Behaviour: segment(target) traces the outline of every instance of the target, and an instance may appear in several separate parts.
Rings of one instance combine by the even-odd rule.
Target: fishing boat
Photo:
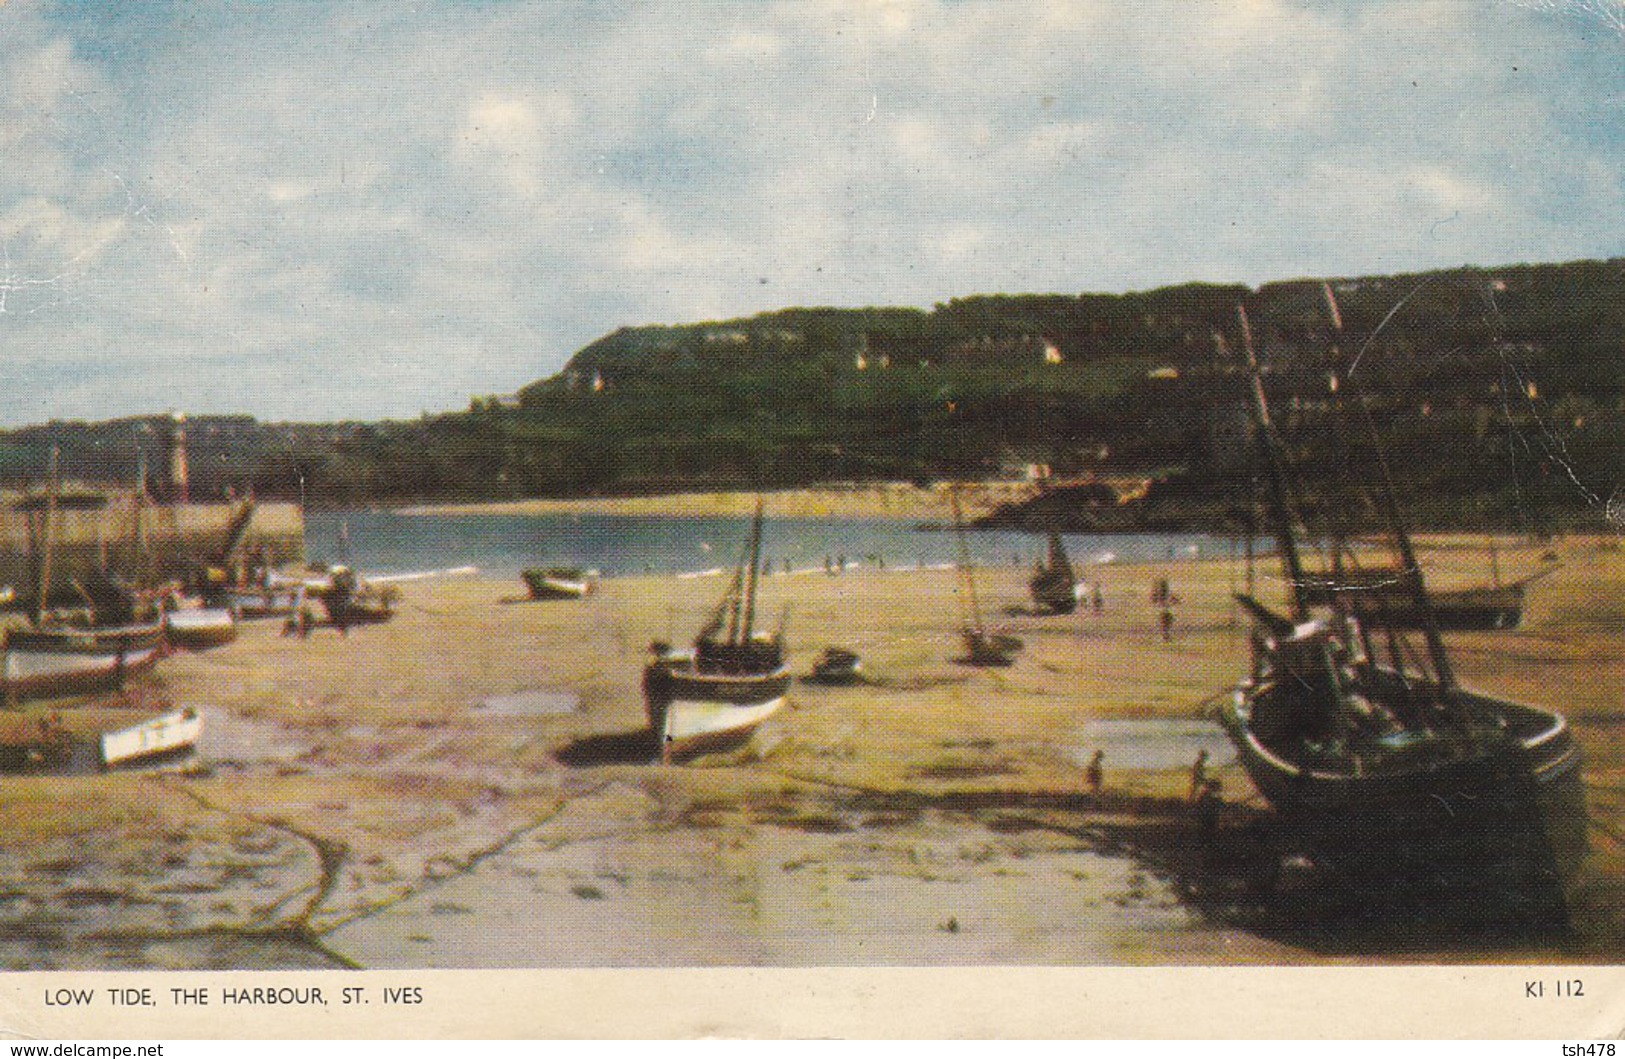
[[[521,575],[531,598],[537,600],[560,599],[581,599],[593,591],[594,583],[591,575],[580,567],[554,566],[554,567],[524,569]]]
[[[1428,617],[1410,603],[1398,570],[1363,570],[1328,574],[1306,574],[1305,593],[1310,605],[1343,606],[1371,621],[1391,623],[1400,628],[1420,631]],[[1508,584],[1497,583],[1430,592],[1432,619],[1440,631],[1463,631],[1513,629],[1522,623],[1527,586],[1552,572],[1549,568]]]
[[[11,630],[5,638],[0,676],[0,688],[7,703],[91,693],[119,687],[126,678],[151,669],[164,655],[166,648],[162,624],[142,624],[107,628],[38,627],[25,630]]]
[[[166,611],[164,617],[165,634],[170,645],[195,651],[223,645],[234,641],[237,636],[237,625],[233,611],[222,607],[188,607]]]
[[[828,685],[848,685],[857,683],[863,679],[863,670],[860,657],[857,653],[847,649],[829,646],[815,662],[808,680],[814,683]]]
[[[302,581],[292,582],[269,580],[264,583],[232,586],[205,597],[206,602],[229,611],[240,621],[274,617],[284,617],[295,613],[305,602],[306,587]]]
[[[1029,583],[1030,592],[1035,605],[1042,611],[1057,614],[1067,614],[1076,611],[1079,597],[1079,584],[1058,532],[1050,531],[1047,558],[1039,562]]]
[[[976,667],[999,667],[1011,665],[1024,644],[1019,638],[990,631],[983,621],[972,561],[966,536],[965,522],[957,488],[950,488],[949,495],[955,530],[958,555],[957,567],[960,579],[961,639],[965,652],[960,661]]]
[[[652,645],[655,657],[646,668],[643,682],[650,735],[658,745],[662,760],[668,763],[744,744],[762,723],[784,706],[792,677],[784,659],[782,633],[758,632],[755,628],[757,590],[760,578],[763,507],[759,500],[744,556],[729,588],[689,650],[673,650],[663,642]]]
[[[1394,555],[1395,590],[1421,618],[1423,645],[1409,644],[1397,624],[1375,622],[1335,592],[1327,609],[1316,606],[1301,559],[1298,525],[1281,444],[1275,436],[1244,310],[1240,315],[1248,365],[1254,433],[1268,476],[1268,507],[1284,568],[1288,614],[1279,614],[1247,595],[1237,596],[1254,618],[1252,670],[1219,716],[1250,779],[1275,811],[1287,835],[1302,844],[1314,862],[1374,898],[1405,900],[1432,914],[1459,913],[1549,927],[1566,920],[1563,886],[1588,850],[1580,752],[1565,718],[1555,711],[1472,692],[1457,684],[1384,462],[1376,499]]]
[[[57,466],[58,452],[52,447],[49,488],[42,502],[28,506],[38,507],[44,518],[37,532],[37,574],[29,628],[7,630],[3,645],[3,663],[0,667],[0,689],[6,703],[90,693],[119,687],[125,678],[153,667],[167,649],[161,620],[96,625],[94,607],[89,625],[63,621],[50,605],[53,591],[52,569],[60,488]]]
[[[1427,617],[1408,600],[1398,571],[1366,569],[1341,575],[1307,576],[1305,591],[1309,605],[1341,606],[1374,621],[1392,624],[1400,629],[1421,630]],[[1480,586],[1431,592],[1432,618],[1440,631],[1503,629],[1518,627],[1522,619],[1526,581],[1500,586]]]
[[[153,764],[162,761],[184,757],[194,752],[203,730],[203,715],[197,709],[188,708],[166,713],[129,727],[105,733],[100,737],[100,755],[102,766],[107,769]]]
[[[308,591],[317,596],[328,614],[331,622],[342,629],[352,625],[381,623],[393,617],[395,603],[399,596],[399,590],[392,585],[375,584],[361,579],[355,571],[345,566],[334,566],[325,581],[313,589],[311,581],[306,583]]]

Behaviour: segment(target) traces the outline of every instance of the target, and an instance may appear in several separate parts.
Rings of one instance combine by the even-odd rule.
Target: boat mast
[[[749,550],[749,561],[750,565],[745,582],[744,614],[741,631],[741,639],[747,641],[751,638],[754,621],[754,614],[760,567],[760,552],[764,518],[764,500],[759,496],[756,505]]]
[[[60,485],[59,474],[59,447],[54,443],[50,449],[47,496],[42,535],[43,541],[34,616],[35,627],[43,626],[48,607],[48,595],[50,587],[55,536],[55,519]]]
[[[1441,696],[1447,694],[1454,687],[1453,672],[1439,632],[1436,619],[1409,536],[1399,512],[1394,482],[1388,462],[1363,391],[1355,390],[1358,406],[1371,441],[1381,479],[1377,502],[1401,561],[1401,579],[1413,605],[1421,619],[1422,630]],[[1339,336],[1343,333],[1342,318],[1329,283],[1323,283],[1322,287],[1335,332]]]
[[[138,460],[136,488],[132,500],[132,539],[131,576],[144,581],[149,563],[149,549],[146,531],[145,506],[147,495],[147,465],[145,452],[141,447],[137,434],[137,454]]]
[[[972,620],[971,630],[978,633],[984,630],[966,536],[957,483],[950,487],[949,492],[950,503],[955,525],[959,565],[962,580],[965,586]]]
[[[1271,513],[1276,523],[1276,535],[1288,573],[1290,613],[1294,621],[1301,622],[1307,617],[1308,609],[1305,597],[1303,568],[1297,547],[1282,460],[1270,418],[1261,378],[1261,371],[1253,342],[1252,333],[1244,305],[1238,305],[1237,310],[1248,368],[1253,411],[1260,446],[1266,455],[1265,462],[1269,475]]]

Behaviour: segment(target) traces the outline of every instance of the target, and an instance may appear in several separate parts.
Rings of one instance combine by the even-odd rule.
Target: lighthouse
[[[177,412],[172,417],[170,440],[170,480],[173,502],[181,504],[189,503],[189,478],[186,451],[184,414]]]

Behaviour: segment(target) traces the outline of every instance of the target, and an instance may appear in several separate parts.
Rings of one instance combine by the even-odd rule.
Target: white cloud
[[[1194,279],[1236,280],[1620,254],[1622,141],[1615,118],[1625,87],[1617,37],[1528,6],[1434,2],[1051,3],[1046,0],[829,0],[821,3],[631,5],[612,21],[594,3],[434,4],[393,11],[289,3],[129,14],[15,5],[0,8],[0,342],[29,353],[0,371],[0,423],[178,407],[290,418],[374,417],[461,406],[469,394],[507,390],[556,370],[574,349],[621,324],[718,317],[796,304],[917,304],[980,291],[1119,290]]]

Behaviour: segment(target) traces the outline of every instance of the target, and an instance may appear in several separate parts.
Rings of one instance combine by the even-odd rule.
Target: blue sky
[[[1185,0],[1139,3],[1093,0],[796,0],[792,2],[55,4],[10,0],[0,13],[0,426],[171,410],[302,420],[403,417],[452,409],[554,373],[577,348],[620,325],[721,318],[792,305],[919,305],[973,293],[1121,291],[1194,280],[1237,282],[1625,255],[1625,3],[1620,0]]]

